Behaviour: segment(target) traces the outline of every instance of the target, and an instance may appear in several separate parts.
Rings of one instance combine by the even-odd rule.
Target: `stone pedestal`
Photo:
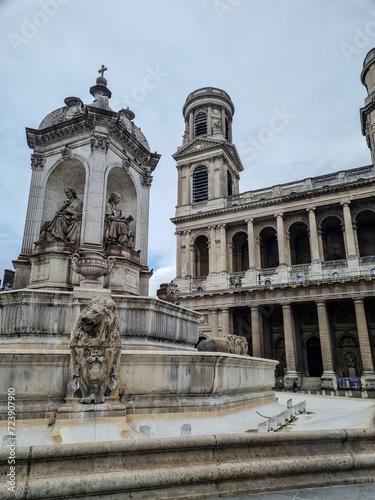
[[[368,374],[370,375],[363,374],[363,375],[361,378],[361,383],[362,389],[369,390],[375,390],[375,375],[373,374]]]
[[[54,242],[41,245],[36,245],[36,250],[29,257],[31,265],[30,282],[27,288],[62,290],[71,290],[73,287],[73,271],[70,266],[70,257],[72,254],[71,244],[62,242]],[[76,281],[79,281],[78,276]]]
[[[321,389],[336,390],[337,390],[338,385],[337,384],[337,378],[335,373],[333,372],[324,372],[321,377]]]

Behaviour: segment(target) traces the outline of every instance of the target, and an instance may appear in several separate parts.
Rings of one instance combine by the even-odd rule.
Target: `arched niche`
[[[194,276],[199,277],[206,277],[209,273],[209,245],[208,238],[204,235],[199,235],[195,240],[193,245],[194,251]]]
[[[131,177],[122,167],[113,167],[109,172],[107,180],[106,203],[109,200],[111,193],[116,192],[121,195],[121,200],[118,206],[122,211],[125,217],[132,215],[134,219],[130,225],[131,229],[136,232],[136,238],[137,236],[137,225],[138,219],[137,194],[135,186]]]
[[[368,210],[364,210],[357,215],[355,220],[356,224],[358,243],[359,249],[359,253],[361,257],[370,256],[375,256],[375,212]]]
[[[321,228],[323,242],[324,252],[324,261],[338,260],[345,259],[346,257],[345,247],[342,228],[342,221],[338,217],[334,216],[329,216],[324,219],[321,224]]]
[[[309,263],[311,262],[310,249],[309,235],[308,231],[308,227],[305,223],[300,221],[296,221],[289,227],[290,245],[291,261],[292,265],[297,265]]]
[[[277,239],[277,234],[276,230],[272,227],[264,227],[259,234],[260,240],[261,264],[262,269],[266,268],[270,268],[277,267],[279,264],[278,246]]]
[[[82,163],[76,158],[69,158],[56,165],[49,176],[45,188],[44,201],[42,219],[42,223],[53,220],[57,210],[64,202],[66,200],[65,189],[69,187],[73,188],[76,192],[78,198],[83,202],[84,200],[84,196],[86,177],[85,169]]]
[[[249,267],[248,246],[248,235],[244,232],[241,231],[234,234],[232,239],[233,251],[233,271],[236,272],[246,271]]]

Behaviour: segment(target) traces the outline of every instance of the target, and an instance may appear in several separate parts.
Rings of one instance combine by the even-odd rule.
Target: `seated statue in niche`
[[[34,244],[41,244],[58,241],[65,242],[72,244],[76,244],[79,240],[80,236],[83,205],[81,200],[77,196],[76,192],[73,188],[69,187],[65,189],[65,194],[67,198],[64,202],[58,209],[52,221],[47,221],[43,224],[38,241]]]
[[[121,200],[121,195],[116,192],[112,192],[106,205],[105,222],[105,240],[107,244],[126,246],[134,249],[134,232],[130,229],[129,225],[134,219],[130,214],[126,219],[123,213],[117,206]]]

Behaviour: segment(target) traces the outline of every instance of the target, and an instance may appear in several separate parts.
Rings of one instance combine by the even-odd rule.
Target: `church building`
[[[190,93],[183,107],[185,130],[182,145],[173,156],[177,164],[178,178],[178,196],[175,216],[172,220],[176,227],[177,243],[176,277],[174,283],[178,286],[181,305],[201,313],[200,335],[214,337],[230,334],[245,336],[248,341],[250,356],[278,359],[277,381],[289,388],[295,379],[304,388],[336,388],[340,378],[357,379],[362,388],[375,388],[375,206],[374,193],[375,175],[374,164],[334,172],[316,177],[309,177],[252,191],[240,192],[239,179],[243,167],[232,138],[233,102],[225,91],[210,86]],[[375,162],[375,48],[365,57],[361,79],[368,92],[364,107],[360,110],[362,130]]]

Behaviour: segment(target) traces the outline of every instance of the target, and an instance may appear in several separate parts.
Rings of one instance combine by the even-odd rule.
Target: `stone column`
[[[323,389],[330,389],[337,390],[337,379],[333,367],[333,363],[332,346],[330,330],[326,304],[324,301],[316,302],[317,309],[318,321],[323,367],[323,373],[321,377],[321,385]]]
[[[309,219],[309,226],[310,246],[311,258],[312,262],[317,262],[321,260],[319,249],[318,231],[317,229],[315,213],[315,207],[307,208]]]
[[[233,263],[233,243],[231,240],[228,245],[228,256],[227,254],[228,270],[229,272],[233,272],[234,268]]]
[[[262,357],[263,353],[261,337],[261,326],[260,324],[261,318],[258,306],[251,306],[251,321],[252,337],[253,357]]]
[[[194,267],[195,251],[194,246],[191,242],[189,245],[187,257],[187,275],[189,276],[193,276],[194,274]]]
[[[188,231],[184,231],[185,239],[185,254],[184,258],[185,272],[184,276],[191,276],[192,272],[191,261],[191,247],[190,242],[191,238],[190,237],[191,232],[190,230]]]
[[[279,261],[279,265],[285,265],[286,263],[286,259],[285,244],[286,246],[285,235],[284,227],[283,214],[279,213],[275,215],[277,223],[277,237],[278,245]]]
[[[349,206],[350,201],[346,201],[341,203],[343,207],[343,211],[345,231],[345,236],[347,252],[347,257],[356,256],[355,238],[354,237],[353,224],[352,220],[351,213]]]
[[[226,234],[226,226],[227,225],[223,224],[219,226],[220,228],[220,259],[221,263],[220,268],[220,272],[227,272],[227,255]]]
[[[216,241],[215,243],[216,237],[216,230],[214,225],[209,228],[210,232],[210,236],[209,255],[209,274],[212,274],[217,272],[216,253]]]
[[[222,132],[222,133],[225,139],[225,129],[226,131],[225,124],[225,110],[223,107],[221,110]]]
[[[193,112],[191,111],[189,115],[189,140],[191,141],[194,137],[194,121]]]
[[[374,379],[375,383],[375,378],[373,362],[366,318],[363,299],[355,299],[354,302],[356,318],[358,334],[363,370],[363,377],[371,375]]]
[[[104,222],[106,202],[105,193],[105,185],[103,182],[103,172],[105,172],[107,167],[107,154],[109,143],[109,137],[95,132],[92,137],[92,142],[91,146],[92,152],[90,159],[90,171],[86,183],[86,199],[84,205],[85,208],[82,219],[82,235],[81,246],[86,246],[91,249],[96,248],[100,250],[103,246]],[[139,234],[136,234],[136,240],[139,240]],[[144,252],[144,248],[142,248],[142,256]],[[150,188],[148,187],[148,193]]]
[[[255,268],[256,266],[255,248],[254,227],[254,219],[251,218],[246,220],[247,224],[248,242],[249,262],[249,268]]]
[[[294,329],[292,311],[290,304],[283,304],[282,307],[283,314],[284,332],[285,347],[287,368],[287,372],[285,376],[285,385],[287,388],[291,388],[294,380],[296,380],[298,377],[296,370],[295,346]]]
[[[211,333],[212,337],[217,337],[218,335],[218,310],[216,309],[210,309],[211,315]]]
[[[261,239],[262,238],[258,237],[256,239],[256,254],[255,256],[256,268],[261,268]]]
[[[207,135],[210,136],[212,135],[212,107],[210,106],[208,106],[207,123]]]
[[[182,242],[183,235],[183,231],[179,231],[175,233],[177,237],[177,246],[176,267],[176,278],[180,278],[187,273],[183,271],[186,267],[186,262],[187,250],[185,246],[185,252],[184,254],[182,250],[183,248],[183,240]]]
[[[26,255],[32,253],[34,248],[34,241],[38,240],[40,231],[42,224],[44,193],[42,191],[42,180],[45,175],[43,171],[46,160],[44,156],[40,154],[32,154],[31,161],[32,174],[26,219],[22,246],[21,255]]]
[[[225,307],[223,308],[222,309],[222,336],[231,334],[230,333],[230,329],[229,312],[229,308]]]

